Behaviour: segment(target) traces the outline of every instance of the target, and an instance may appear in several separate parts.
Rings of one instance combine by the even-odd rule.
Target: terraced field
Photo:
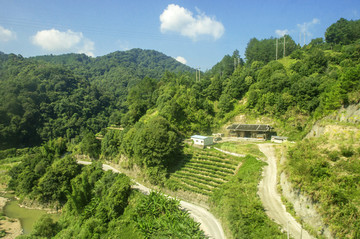
[[[182,163],[181,168],[171,175],[168,181],[168,185],[171,185],[171,189],[180,189],[209,196],[213,190],[229,180],[229,177],[233,176],[241,162],[243,158],[228,155],[212,149],[199,149],[190,147],[186,147],[185,150],[186,157]]]

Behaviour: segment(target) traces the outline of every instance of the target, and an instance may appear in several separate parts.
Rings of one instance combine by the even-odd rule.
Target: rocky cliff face
[[[307,135],[305,138],[316,137],[318,137],[327,132],[332,131],[332,127],[333,125],[344,124],[348,123],[349,125],[354,124],[360,124],[360,103],[356,105],[351,105],[345,108],[346,107],[344,107],[330,115],[316,122],[312,128],[312,129]]]

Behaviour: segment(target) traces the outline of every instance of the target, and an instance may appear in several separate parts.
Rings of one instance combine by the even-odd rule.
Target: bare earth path
[[[188,211],[190,215],[195,221],[200,223],[200,228],[204,231],[206,236],[210,238],[219,239],[224,239],[225,237],[224,232],[218,220],[206,209],[201,207],[184,201],[180,201],[180,206]],[[143,193],[147,195],[150,193],[151,189],[148,188],[136,182],[135,183],[132,188],[136,189]],[[120,171],[107,164],[103,164],[103,170],[105,171],[110,170],[116,173],[121,173]],[[76,161],[80,164],[87,165],[91,164],[91,162],[85,161],[80,161]]]
[[[274,150],[272,144],[258,144],[260,151],[264,153],[268,160],[267,161],[268,165],[264,167],[263,178],[259,185],[258,190],[259,195],[266,211],[267,215],[276,222],[281,225],[284,230],[289,232],[292,237],[296,239],[300,238],[305,239],[312,238],[306,230],[301,229],[301,225],[286,211],[285,207],[282,203],[281,198],[277,191],[277,173],[276,158]]]

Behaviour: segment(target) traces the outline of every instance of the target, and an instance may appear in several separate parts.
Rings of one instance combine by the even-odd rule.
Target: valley
[[[288,35],[282,36],[287,42],[287,51],[275,56],[274,46],[279,40],[272,37],[260,40],[253,38],[249,40],[243,60],[236,49],[232,55],[226,55],[210,69],[204,72],[191,68],[160,52],[136,48],[95,57],[75,53],[30,57],[0,52],[0,190],[13,192],[20,202],[47,207],[62,212],[58,221],[46,214],[38,219],[29,233],[18,238],[183,238],[358,238],[360,234],[360,143],[360,80],[359,33],[360,20],[346,20],[342,18],[328,27],[323,38],[312,39],[308,44],[300,46]],[[189,139],[193,136],[202,139],[216,139],[215,145],[197,145]],[[284,140],[281,144],[270,143],[271,137],[275,135]],[[3,228],[0,235],[11,237],[13,233]],[[2,223],[11,220],[2,215]]]

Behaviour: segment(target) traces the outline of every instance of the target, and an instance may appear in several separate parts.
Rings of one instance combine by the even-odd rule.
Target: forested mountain
[[[144,79],[154,80],[156,83],[167,71],[176,72],[191,72],[192,69],[159,52],[148,50],[133,49],[125,52],[115,52],[105,56],[93,59],[81,54],[71,54],[56,56],[44,56],[27,59],[13,54],[0,54],[0,97],[1,101],[0,106],[1,117],[0,134],[1,148],[35,145],[43,141],[61,136],[69,139],[74,137],[80,133],[81,129],[89,129],[94,132],[98,132],[109,124],[109,117],[113,123],[120,123],[119,114],[127,111],[126,99],[130,88],[137,85]]]
[[[355,30],[359,21],[347,21],[341,18],[338,22],[329,27],[326,33],[326,42],[322,39],[315,39],[308,45],[301,48],[295,44],[289,36],[285,36],[287,43],[286,57],[275,61],[275,39],[250,40],[246,50],[246,63],[242,60],[237,50],[231,56],[227,55],[217,64],[202,76],[200,81],[195,81],[194,70],[161,53],[150,50],[135,49],[123,52],[115,52],[101,57],[91,58],[81,54],[71,54],[56,56],[43,56],[26,59],[20,56],[1,54],[0,61],[0,93],[1,128],[1,148],[41,143],[39,142],[61,136],[71,140],[85,128],[95,133],[111,124],[133,125],[150,110],[163,117],[182,134],[207,133],[225,123],[228,118],[240,111],[256,114],[273,116],[283,121],[282,125],[289,126],[290,136],[298,137],[302,130],[306,125],[306,120],[323,115],[344,105],[358,102],[359,82],[359,41]],[[344,45],[335,39],[338,34],[344,38],[340,42],[348,42],[352,44]]]
[[[288,36],[284,37],[287,45],[284,58],[280,47],[276,61],[276,38],[258,40],[254,38],[249,41],[245,55],[246,63],[237,52],[226,56],[210,70],[201,74],[201,80],[197,80],[194,70],[156,51],[135,49],[124,52],[115,52],[102,57],[90,58],[82,54],[73,54],[27,58],[17,55],[0,53],[0,149],[29,147],[43,144],[11,171],[12,180],[10,185],[17,195],[30,195],[34,198],[69,206],[68,215],[83,218],[75,226],[65,225],[71,231],[61,231],[66,235],[75,235],[81,231],[82,223],[86,221],[88,227],[93,229],[104,222],[108,228],[117,227],[112,213],[123,213],[124,205],[115,205],[120,210],[114,210],[101,199],[104,194],[108,199],[117,192],[109,184],[114,183],[124,186],[127,201],[140,196],[130,196],[128,179],[100,173],[98,168],[81,171],[71,156],[62,157],[64,147],[76,154],[85,154],[94,159],[105,159],[121,162],[124,167],[139,169],[149,183],[165,186],[169,175],[179,161],[186,160],[182,142],[185,137],[195,133],[208,134],[217,131],[238,114],[243,114],[254,119],[265,117],[276,127],[277,132],[294,140],[301,140],[315,121],[337,110],[341,107],[360,103],[360,36],[358,32],[360,21],[349,21],[341,19],[328,28],[324,38],[313,39],[308,45],[300,47]],[[307,169],[307,173],[312,175],[315,180],[329,176],[331,171],[326,169],[333,163],[316,164],[317,155]],[[347,158],[355,161],[359,154],[351,148],[351,156],[347,157],[345,147],[345,154],[333,153],[329,160],[335,162]],[[332,203],[342,202],[344,206],[353,199],[334,190]],[[136,216],[121,222],[131,227],[146,228]],[[355,232],[341,229],[332,231],[340,237],[351,237]],[[358,205],[356,200],[354,208],[350,203],[352,220],[359,216]],[[63,185],[58,182],[58,188],[47,184],[48,178],[69,183]],[[240,232],[230,232],[234,235],[251,230],[246,220]],[[303,157],[296,150],[290,151],[289,157]],[[92,199],[84,193],[88,188],[97,196]],[[101,177],[108,181],[109,191],[103,188]],[[358,171],[353,170],[354,180],[358,187]],[[101,141],[96,140],[95,134],[100,132],[103,137]],[[261,205],[253,204],[259,213],[263,213]],[[84,183],[89,176],[93,180],[91,186]],[[98,227],[99,234],[106,235],[106,229]],[[257,165],[254,175],[258,175],[261,165]],[[305,180],[307,191],[312,183]],[[308,148],[307,142],[298,148]],[[265,230],[260,232],[263,236],[270,231]],[[100,220],[87,212],[94,212]],[[324,156],[330,153],[323,149]],[[335,220],[342,221],[341,215]],[[323,198],[314,197],[317,201]]]

